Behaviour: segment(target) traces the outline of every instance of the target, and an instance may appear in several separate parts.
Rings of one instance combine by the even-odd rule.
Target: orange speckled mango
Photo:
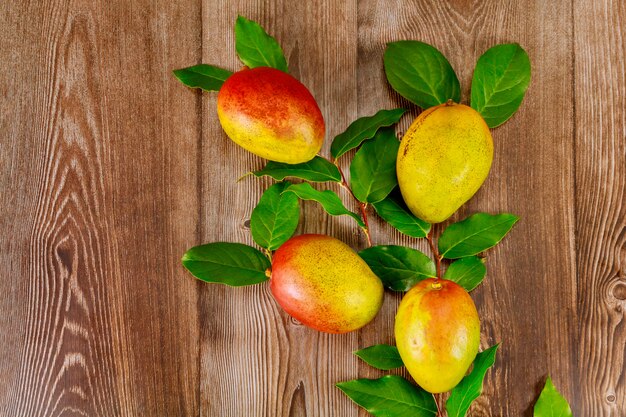
[[[451,102],[430,108],[421,113],[410,126],[403,138],[397,156],[397,177],[401,192],[408,207],[416,216],[430,223],[438,223],[444,221],[475,194],[488,176],[493,158],[493,143],[489,128],[479,113],[467,106]]]
[[[322,114],[314,98],[304,85],[288,74],[276,69],[264,67],[245,69],[230,76],[219,91],[217,103],[218,117],[225,132],[233,141],[245,149],[259,156],[269,160],[293,164],[309,161],[320,151],[325,136],[325,126]]]
[[[457,385],[466,373],[475,358],[478,351],[480,339],[480,324],[477,311],[473,301],[467,292],[456,283],[446,280],[425,279],[413,287],[402,299],[395,320],[395,335],[397,347],[404,363],[414,380],[425,390],[432,393],[447,392]]]
[[[331,333],[343,333],[359,329],[368,323],[376,316],[383,302],[384,289],[380,280],[367,265],[350,247],[339,240],[325,235],[305,234],[290,239],[276,251],[273,258],[270,288],[276,300],[286,312],[305,325],[320,331]]]

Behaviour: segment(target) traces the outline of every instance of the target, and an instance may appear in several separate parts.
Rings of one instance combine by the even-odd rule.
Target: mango
[[[402,298],[395,320],[395,339],[401,357],[412,378],[425,390],[432,393],[447,392],[457,385],[466,373],[477,354],[480,340],[480,324],[477,311],[471,298],[465,290],[454,282],[442,279],[432,279],[428,278],[418,283]]]
[[[398,152],[396,170],[401,193],[409,209],[418,217],[430,223],[438,223],[447,219],[476,193],[488,176],[493,158],[493,142],[488,126],[480,115],[471,107],[450,102],[430,108],[420,114],[411,125],[403,138]]]
[[[223,129],[230,139],[245,149],[263,158],[274,161],[292,164],[302,163],[311,160],[320,150],[325,136],[325,123],[320,110],[314,98],[305,86],[289,74],[273,68],[258,67],[253,69],[246,68],[235,73],[226,80],[218,93],[217,106],[218,116]]]
[[[384,292],[382,283],[369,267],[349,246],[337,239],[324,235],[306,234],[291,238],[276,251],[273,257],[270,285],[274,298],[287,313],[308,327],[327,333],[344,333],[359,329],[371,321],[381,308]]]

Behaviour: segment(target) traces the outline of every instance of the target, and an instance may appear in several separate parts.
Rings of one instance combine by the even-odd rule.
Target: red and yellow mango
[[[466,373],[475,358],[478,351],[480,339],[480,324],[477,311],[472,299],[464,289],[454,282],[442,279],[425,279],[414,286],[402,299],[395,320],[395,335],[397,347],[404,363],[411,376],[425,390],[432,393],[447,392],[457,385]]]
[[[291,238],[276,251],[273,258],[270,287],[275,299],[287,313],[307,326],[328,333],[344,333],[361,328],[374,318],[382,305],[384,292],[381,281],[361,258],[347,245],[339,240],[325,235],[306,234]]]
[[[219,91],[217,105],[219,120],[226,134],[236,143],[245,149],[263,158],[274,161],[293,164],[309,161],[319,152],[323,143],[325,132],[324,119],[314,98],[304,85],[284,71],[266,67],[259,67],[252,69],[244,69],[234,74],[227,79]]]

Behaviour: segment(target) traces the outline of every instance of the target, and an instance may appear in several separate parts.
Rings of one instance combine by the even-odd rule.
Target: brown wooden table
[[[386,41],[417,38],[441,48],[458,73],[466,101],[476,57],[495,43],[517,41],[530,53],[533,69],[532,82],[520,110],[507,124],[494,130],[495,160],[491,174],[481,190],[452,220],[480,211],[517,213],[522,219],[512,234],[488,256],[488,278],[473,294],[482,318],[482,347],[502,342],[496,363],[470,416],[532,416],[532,406],[548,373],[570,401],[576,417],[626,416],[626,231],[625,183],[626,167],[626,2],[618,0],[528,1],[259,1],[128,1],[51,0],[45,1],[3,1],[0,11],[0,416],[366,416],[333,385],[339,380],[383,375],[358,361],[350,352],[375,343],[391,343],[393,318],[400,296],[387,292],[384,307],[374,322],[359,332],[340,336],[321,334],[298,325],[279,309],[265,284],[239,289],[199,283],[181,268],[180,257],[191,245],[220,240],[252,243],[246,221],[268,180],[235,179],[264,162],[231,143],[222,133],[215,112],[216,96],[183,87],[172,75],[173,69],[203,62],[238,70],[232,26],[238,13],[260,22],[284,46],[291,72],[313,91],[327,121],[328,139],[324,147],[353,120],[381,109],[409,105],[388,87],[381,65]],[[361,249],[365,243],[348,220],[327,217],[315,203],[306,203],[299,231],[331,234]],[[376,220],[372,233],[376,243],[402,243],[427,251],[426,243],[401,236]],[[406,130],[415,110],[397,128]]]

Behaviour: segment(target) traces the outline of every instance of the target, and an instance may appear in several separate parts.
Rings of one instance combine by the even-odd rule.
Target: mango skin
[[[292,164],[308,162],[321,150],[325,133],[325,123],[320,110],[314,98],[305,86],[289,74],[273,68],[258,67],[253,69],[244,69],[232,75],[225,81],[218,94],[217,105],[218,116],[222,127],[230,139],[245,149],[263,158],[274,161]]]
[[[480,341],[480,324],[478,314],[472,299],[464,289],[454,282],[442,279],[426,279],[414,286],[402,299],[395,320],[395,337],[398,350],[407,369],[415,381],[425,390],[432,393],[447,392],[457,385],[466,373],[477,354]]]
[[[306,234],[291,238],[276,251],[273,258],[270,288],[276,300],[286,312],[308,327],[327,333],[344,333],[359,329],[371,321],[376,315],[382,306],[384,291],[382,283],[365,262],[347,245],[339,240],[325,235]]]
[[[397,159],[397,176],[401,192],[408,207],[416,216],[430,223],[438,223],[447,219],[476,193],[489,174],[493,157],[493,143],[491,134],[487,125],[479,113],[467,106],[450,102],[427,109],[418,116],[411,125],[402,140]]]

